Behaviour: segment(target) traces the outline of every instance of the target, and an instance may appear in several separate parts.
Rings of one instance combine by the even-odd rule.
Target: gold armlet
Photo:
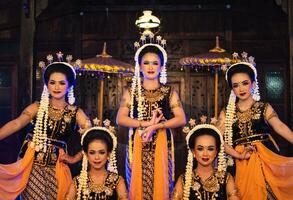
[[[80,126],[78,131],[81,135],[82,134],[88,129],[91,127],[91,121],[88,119],[86,119],[85,123],[84,123],[81,125]]]
[[[32,115],[28,110],[24,110],[22,113],[22,115],[26,115],[27,116],[31,119],[32,119]]]
[[[120,105],[120,107],[126,107],[130,109],[131,107],[131,105],[124,99],[122,99]]]
[[[175,188],[172,195],[172,200],[180,199],[181,197],[180,192],[179,194]]]
[[[142,128],[142,120],[138,120],[138,128]]]
[[[161,121],[162,129],[166,129],[166,126],[164,120],[162,123]]]
[[[125,107],[129,109],[131,108],[131,105],[128,103],[122,103],[121,102],[120,107]]]
[[[267,117],[266,116],[266,120],[269,121],[270,119],[274,117],[278,117],[277,113],[274,111]]]
[[[238,196],[239,198],[239,193],[237,188],[235,188],[232,192],[228,192],[228,195],[227,193],[228,198],[234,196]]]
[[[128,199],[128,193],[126,192],[121,194],[118,196],[118,198],[119,200],[126,199]]]
[[[177,102],[173,104],[170,105],[171,109],[177,108],[178,107],[182,107],[180,100],[177,100]]]
[[[91,127],[91,121],[88,119],[85,120],[87,121],[83,122],[85,123],[81,125],[82,130],[83,129],[87,129]]]

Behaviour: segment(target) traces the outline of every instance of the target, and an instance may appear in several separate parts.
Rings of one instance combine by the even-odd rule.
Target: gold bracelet
[[[266,121],[268,121],[272,118],[274,117],[278,117],[277,113],[274,111],[267,117],[265,116]]]
[[[142,128],[142,121],[140,120],[138,120],[139,124],[138,128]]]
[[[232,192],[228,192],[228,196],[227,194],[228,198],[232,196],[238,196],[239,198],[239,192],[237,188],[235,188]]]
[[[31,119],[32,119],[32,115],[28,110],[24,110],[22,113],[22,114],[27,116]]]
[[[165,122],[161,122],[162,126],[162,129],[166,129]]]

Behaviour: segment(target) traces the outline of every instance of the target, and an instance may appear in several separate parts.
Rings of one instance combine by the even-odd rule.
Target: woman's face
[[[66,75],[62,73],[58,72],[55,72],[50,75],[47,87],[48,87],[48,90],[52,98],[59,99],[64,99],[65,96],[67,92],[69,85]]]
[[[89,143],[87,155],[89,163],[91,168],[98,170],[105,168],[106,163],[109,156],[109,152],[108,152],[106,143],[104,141],[100,140],[95,140],[90,143]]]
[[[159,74],[161,70],[161,63],[160,59],[158,55],[154,53],[147,53],[142,57],[141,64],[141,71],[143,74],[144,79],[153,80],[158,79]]]
[[[236,73],[231,77],[232,89],[237,97],[240,99],[238,100],[244,100],[248,99],[251,95],[253,87],[253,84],[248,74],[244,73]]]
[[[216,141],[214,137],[209,135],[201,135],[203,136],[199,136],[195,139],[194,156],[197,161],[198,165],[200,165],[206,167],[211,166],[217,154],[216,143]]]

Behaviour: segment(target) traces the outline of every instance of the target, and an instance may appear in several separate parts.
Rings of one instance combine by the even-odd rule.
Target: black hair
[[[158,55],[158,56],[160,59],[161,66],[163,66],[164,62],[164,59],[162,51],[157,47],[155,46],[148,46],[146,47],[140,52],[138,56],[138,60],[139,64],[141,64],[142,58],[145,54],[149,53],[153,53],[157,55]]]
[[[59,63],[54,63],[50,65],[45,69],[45,71],[43,77],[45,84],[48,85],[48,82],[52,73],[58,72],[64,74],[66,77],[69,84],[69,87],[75,84],[75,75],[72,68],[66,65],[67,64]]]
[[[214,130],[209,128],[203,128],[196,130],[190,137],[188,144],[189,148],[192,150],[193,150],[195,146],[196,138],[200,136],[207,135],[211,136],[215,138],[217,151],[219,151],[220,150],[221,142],[219,134]]]
[[[232,83],[231,79],[233,75],[239,73],[243,73],[247,74],[250,78],[253,83],[255,80],[255,76],[254,72],[252,68],[245,64],[239,63],[241,64],[237,64],[230,68],[227,73],[227,79],[229,87],[232,88]]]
[[[113,140],[109,133],[103,130],[96,130],[92,129],[94,130],[90,130],[84,138],[82,145],[83,151],[87,153],[89,144],[95,140],[99,140],[103,141],[106,145],[107,147],[107,151],[110,152],[113,150]]]

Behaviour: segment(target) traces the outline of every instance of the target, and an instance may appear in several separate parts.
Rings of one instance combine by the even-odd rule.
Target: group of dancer
[[[31,130],[28,134],[22,147],[19,160],[15,163],[7,165],[0,165],[0,199],[11,200],[21,195],[22,199],[42,200],[47,199],[129,199],[133,200],[190,199],[215,200],[213,199],[246,200],[257,199],[261,200],[270,199],[286,200],[293,197],[293,158],[281,156],[277,145],[270,134],[272,129],[277,133],[293,144],[293,133],[278,117],[270,104],[261,101],[258,90],[257,73],[255,66],[248,62],[241,62],[231,65],[226,72],[226,79],[231,90],[228,106],[221,112],[216,124],[205,123],[193,126],[188,132],[186,139],[188,154],[185,174],[180,175],[175,186],[174,161],[174,144],[171,129],[184,126],[186,122],[184,111],[178,94],[173,87],[167,85],[165,41],[160,38],[147,40],[144,37],[142,43],[136,43],[135,70],[131,87],[124,92],[117,115],[117,124],[129,128],[129,137],[126,151],[125,174],[126,181],[117,173],[116,156],[117,139],[112,128],[99,126],[92,127],[91,122],[83,111],[74,104],[73,88],[76,80],[76,74],[74,68],[66,62],[52,62],[45,67],[43,78],[44,86],[40,102],[29,105],[19,117],[9,122],[0,128],[0,140],[30,124]],[[68,164],[72,164],[82,162],[80,174],[72,179]],[[236,162],[236,173],[233,177],[227,169]],[[80,141],[78,146],[74,146],[75,151],[70,151],[72,138]]]

